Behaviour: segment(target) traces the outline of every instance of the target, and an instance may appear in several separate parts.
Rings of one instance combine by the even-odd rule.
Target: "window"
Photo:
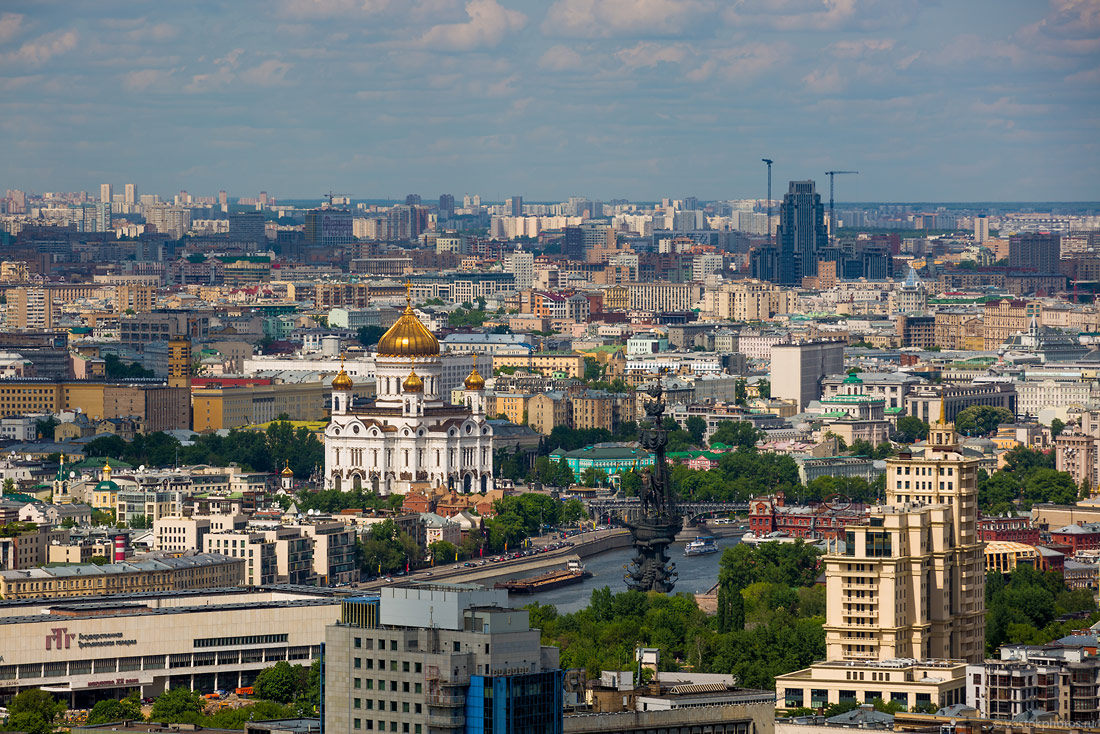
[[[357,649],[361,648],[362,640],[361,638],[357,637],[355,637],[353,641],[353,646]]]
[[[353,668],[356,669],[360,669],[361,667],[361,659],[359,658],[354,658],[353,661]]]
[[[417,673],[421,673],[422,671],[422,663],[418,662],[416,662],[414,668],[415,672]]]
[[[356,709],[360,709],[361,707],[361,699],[359,698],[353,698],[353,708]]]
[[[361,688],[361,679],[359,678],[354,678],[353,681],[353,688],[357,690]]]
[[[357,730],[362,728],[361,727],[361,719],[357,718],[353,718],[353,728]]]

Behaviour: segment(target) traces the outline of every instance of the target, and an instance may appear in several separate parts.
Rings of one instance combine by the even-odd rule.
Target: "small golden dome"
[[[288,459],[284,468],[281,472],[281,476],[286,477],[293,477],[294,475],[293,471],[289,468],[289,462]]]
[[[384,357],[434,357],[440,354],[439,342],[429,329],[420,322],[411,306],[411,284],[406,282],[406,308],[400,317],[380,339],[377,345],[377,353]]]
[[[467,390],[479,391],[485,388],[485,380],[479,373],[475,365],[470,374],[465,379],[464,383]]]
[[[422,380],[415,372],[415,367],[414,365],[409,375],[404,381],[402,386],[405,392],[412,393],[422,393],[424,389],[424,385]]]
[[[341,355],[341,369],[337,376],[333,379],[332,386],[333,390],[349,391],[353,389],[354,384],[350,377],[346,372],[344,368],[344,359]]]

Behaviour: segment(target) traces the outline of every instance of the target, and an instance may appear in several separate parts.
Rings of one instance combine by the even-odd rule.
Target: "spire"
[[[406,290],[406,294],[407,310],[411,311],[411,281],[408,279],[406,279],[405,286]]]
[[[944,425],[947,423],[946,418],[946,398],[942,391],[941,393],[940,412],[938,423],[940,425]]]

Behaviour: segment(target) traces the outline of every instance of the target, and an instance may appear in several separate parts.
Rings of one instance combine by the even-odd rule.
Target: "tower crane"
[[[830,224],[831,233],[835,228],[834,203],[834,192],[835,176],[840,175],[849,174],[854,175],[860,173],[857,171],[850,171],[835,170],[826,172],[830,179],[830,197],[829,202]]]

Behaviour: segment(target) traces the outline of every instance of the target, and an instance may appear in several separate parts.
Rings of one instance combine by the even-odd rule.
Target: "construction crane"
[[[835,231],[834,202],[834,193],[835,175],[853,174],[852,175],[858,174],[858,171],[846,171],[834,170],[826,172],[830,179],[830,197],[829,202],[830,224],[830,232]]]
[[[329,207],[331,208],[333,205],[334,198],[339,197],[344,197],[345,195],[341,194],[337,194],[330,190],[330,191],[322,195],[322,198],[328,200]]]
[[[772,199],[772,167],[773,161],[772,159],[762,158],[762,162],[766,163],[768,171],[767,194],[767,231],[770,238],[771,233]]]

